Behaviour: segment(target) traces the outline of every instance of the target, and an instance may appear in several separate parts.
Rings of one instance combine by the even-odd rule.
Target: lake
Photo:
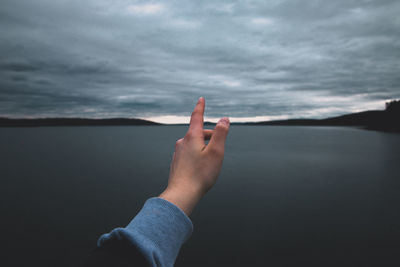
[[[231,126],[227,142],[224,163],[218,182],[198,205],[191,216],[194,226],[193,236],[182,248],[175,266],[400,266],[400,135],[345,127],[235,126]],[[125,226],[140,209],[147,198],[160,194],[166,185],[175,142],[185,134],[187,126],[123,126],[117,127],[68,127],[0,128],[0,160],[1,173],[0,202],[2,238],[2,266],[53,266],[61,260],[64,264],[59,266],[75,266],[95,247],[98,236],[116,227]]]

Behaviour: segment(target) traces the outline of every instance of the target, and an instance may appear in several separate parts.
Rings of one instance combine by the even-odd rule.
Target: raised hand
[[[211,187],[215,184],[221,169],[223,161],[225,141],[229,130],[229,119],[225,117],[219,120],[214,130],[203,129],[204,119],[205,100],[202,96],[198,101],[192,113],[190,123],[189,129],[184,137],[176,141],[175,150],[170,168],[170,174],[167,188],[159,197],[171,202],[179,207],[189,216],[197,203]],[[204,140],[210,140],[207,145]]]

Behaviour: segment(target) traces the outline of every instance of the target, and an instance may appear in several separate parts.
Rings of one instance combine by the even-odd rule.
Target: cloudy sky
[[[228,115],[232,121],[261,120],[300,117],[319,118],[368,109],[382,109],[386,100],[400,98],[400,0],[357,1],[353,0],[318,1],[314,0],[224,1],[196,1],[62,0],[2,0],[0,7],[0,116],[19,117],[137,117],[166,122],[181,122],[187,120],[198,97],[204,96],[206,100],[206,119],[211,120]]]

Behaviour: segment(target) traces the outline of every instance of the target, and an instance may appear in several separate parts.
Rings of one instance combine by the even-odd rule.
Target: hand
[[[204,195],[216,182],[222,166],[224,154],[224,147],[229,128],[229,118],[221,118],[213,130],[209,130],[203,129],[204,119],[205,100],[202,96],[198,101],[192,113],[189,128],[185,136],[177,141],[175,146],[175,150],[171,164],[168,185],[165,191],[159,197],[164,199],[176,205],[180,208],[189,216],[197,203]],[[208,144],[205,144],[205,140],[210,140]]]

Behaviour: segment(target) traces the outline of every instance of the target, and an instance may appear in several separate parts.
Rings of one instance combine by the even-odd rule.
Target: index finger
[[[205,101],[203,97],[200,97],[191,115],[189,130],[187,130],[193,133],[191,134],[198,135],[203,135],[204,114],[205,105]]]

